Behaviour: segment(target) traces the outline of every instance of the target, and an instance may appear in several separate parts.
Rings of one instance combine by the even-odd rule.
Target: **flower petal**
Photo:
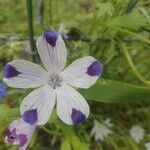
[[[74,89],[70,86],[66,85],[64,85],[60,88],[58,88],[57,93],[57,113],[60,119],[64,121],[65,123],[70,124],[77,124],[84,121],[89,115],[89,106],[84,98]]]
[[[12,61],[5,65],[3,72],[4,76],[4,82],[6,82],[10,87],[23,88],[32,88],[41,86],[48,82],[48,72],[38,65],[25,60],[23,60],[19,59],[21,60],[16,60]]]
[[[45,67],[48,71],[53,72],[57,72],[61,71],[64,67],[66,63],[67,52],[64,41],[63,40],[60,34],[52,30],[47,30],[49,31],[45,31],[43,35],[38,38],[37,42],[37,46],[38,52]]]
[[[6,143],[10,143],[14,145],[18,145],[20,150],[24,150],[26,149],[28,144],[31,139],[31,138],[36,126],[32,126],[23,121],[23,119],[21,118],[17,120],[16,120],[11,123],[9,128],[6,134],[5,141]]]
[[[40,125],[45,124],[48,120],[50,116],[52,111],[55,104],[55,95],[54,90],[49,88],[48,85],[46,85],[44,86],[39,88],[33,91],[27,96],[24,99],[21,105],[21,107],[20,111],[22,116],[24,120],[25,121],[31,125],[35,124]]]
[[[98,78],[102,73],[103,71],[103,67],[101,63],[94,58],[90,56],[88,56],[78,59],[75,61],[65,69],[62,73],[62,75],[65,81],[69,84],[75,87],[86,88],[88,88],[94,84]]]

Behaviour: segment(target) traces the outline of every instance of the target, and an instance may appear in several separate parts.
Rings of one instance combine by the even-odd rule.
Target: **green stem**
[[[52,27],[52,0],[50,0],[49,3],[49,11],[48,9],[49,17],[50,24]]]
[[[124,33],[131,35],[135,37],[139,40],[141,40],[141,41],[146,43],[149,44],[150,44],[150,40],[139,34],[131,31],[127,29],[118,27],[117,30]],[[105,26],[106,26],[110,28],[114,29],[114,27],[113,27],[108,24],[104,24],[104,23],[100,25]],[[115,28],[115,29],[116,29],[117,28]]]
[[[38,20],[41,26],[43,26],[44,16],[44,0],[39,0],[38,4],[39,2],[38,6],[39,4],[38,9]]]
[[[128,51],[124,45],[124,43],[123,45],[120,41],[120,44],[123,50],[128,62],[134,73],[140,81],[144,83],[145,84],[146,84],[150,85],[150,81],[144,79],[138,71],[133,63],[133,62]]]
[[[32,61],[35,62],[36,62],[36,56],[38,56],[37,53],[35,44],[34,39],[33,23],[33,19],[32,4],[32,0],[26,0],[27,11],[28,17],[28,25],[29,35],[30,45],[32,53]]]
[[[62,134],[58,132],[54,131],[52,131],[43,126],[40,127],[49,134],[52,135],[53,134],[54,135],[61,136]]]
[[[133,32],[129,30],[121,28],[116,28],[121,32],[122,32],[126,33],[130,35],[132,35],[138,39],[148,44],[150,44],[150,40],[146,38],[139,34]]]

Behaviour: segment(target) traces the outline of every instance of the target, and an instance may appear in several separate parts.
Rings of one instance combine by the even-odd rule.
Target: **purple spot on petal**
[[[24,113],[23,116],[22,116],[25,122],[31,124],[29,125],[34,125],[37,121],[38,118],[37,113],[37,109],[31,109],[33,110],[29,110]]]
[[[28,140],[27,135],[23,134],[19,134],[18,136],[20,143],[20,145],[19,143],[20,147],[22,147],[26,144]]]
[[[72,108],[72,112],[71,116],[73,124],[77,124],[84,121],[86,118],[85,114],[84,114],[80,111],[74,108],[73,110]]]
[[[7,63],[4,67],[3,72],[3,74],[5,78],[9,78],[14,77],[20,74],[20,72],[16,70],[16,68],[8,64]]]
[[[6,133],[6,136],[9,138],[11,134],[11,131],[8,129]]]
[[[87,69],[87,74],[91,76],[100,76],[98,75],[102,74],[103,70],[103,67],[101,63],[97,61],[93,62]]]
[[[53,47],[55,47],[57,39],[59,34],[56,32],[52,30],[49,30],[45,31],[43,36],[49,44]]]
[[[7,131],[6,135],[8,143],[9,142],[10,143],[14,143],[14,140],[15,142],[17,135],[16,136],[16,131],[15,127],[12,131],[8,130]]]

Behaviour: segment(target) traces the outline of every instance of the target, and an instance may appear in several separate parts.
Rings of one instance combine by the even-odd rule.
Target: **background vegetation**
[[[33,23],[35,40],[45,29],[50,28],[57,30],[62,22],[65,27],[65,30],[69,39],[66,43],[69,52],[68,59],[68,64],[77,58],[86,55],[92,55],[101,61],[104,65],[104,72],[102,76],[95,86],[87,90],[80,90],[90,104],[91,112],[90,116],[86,122],[77,126],[68,126],[58,119],[55,111],[46,126],[38,127],[29,146],[30,150],[45,150],[49,149],[64,150],[125,150],[145,150],[144,143],[150,141],[150,54],[150,0],[33,0],[33,19]],[[31,15],[31,9],[26,9],[31,5],[25,1],[15,0],[0,0],[0,71],[0,78],[2,81],[2,71],[4,64],[13,59],[20,58],[40,62],[37,55],[33,51],[35,47],[31,51],[29,41],[31,34],[31,27],[28,26],[28,22]],[[0,150],[15,150],[16,147],[4,144],[4,134],[10,122],[19,116],[19,107],[22,100],[31,90],[23,90],[8,88],[8,95],[1,100],[0,109]],[[103,141],[96,142],[90,134],[95,119],[102,123],[107,118],[111,118],[114,125],[112,135],[107,138]],[[131,138],[129,134],[129,130],[134,124],[138,124],[144,128],[147,133],[141,143],[137,144]]]

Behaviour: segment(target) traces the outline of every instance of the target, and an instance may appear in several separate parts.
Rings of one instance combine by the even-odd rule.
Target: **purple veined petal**
[[[44,38],[45,38],[48,43],[53,47],[57,46],[56,45],[56,42],[58,38],[59,35],[60,34],[55,31],[51,30],[48,30],[44,32],[43,37]]]
[[[103,71],[103,65],[98,61],[94,58],[90,56],[85,56],[85,57],[75,60],[74,62],[65,69],[64,70],[62,73],[62,75],[64,79],[69,85],[79,88],[88,88],[94,84],[102,73]]]
[[[49,77],[49,73],[43,68],[36,64],[25,60],[20,59],[18,60],[14,60],[8,63],[4,68],[4,79],[3,79],[5,83],[11,87],[20,88],[32,88],[39,87],[47,83]]]
[[[49,119],[50,117],[55,104],[55,100],[56,96],[54,90],[47,85],[41,87],[37,89],[36,89],[33,91],[23,99],[20,109],[21,116],[23,117],[24,121],[32,125],[32,124],[41,125],[45,124]]]
[[[63,85],[62,87],[57,90],[57,113],[60,119],[63,121],[67,124],[72,125],[78,124],[86,120],[89,115],[89,106],[84,98],[74,89],[71,86],[67,85]]]
[[[15,145],[19,145],[18,146],[20,150],[25,150],[27,147],[28,143],[29,143],[31,138],[36,126],[34,125],[32,125],[32,126],[23,121],[23,119],[21,118],[17,120],[14,120],[10,125],[8,130],[7,131],[5,139],[5,142],[8,143]]]
[[[37,49],[41,59],[44,65],[44,66],[47,70],[48,71],[52,73],[60,73],[64,67],[66,63],[67,53],[67,51],[64,40],[63,40],[61,35],[55,31],[51,30],[48,30],[44,32],[42,36],[40,36],[37,40]]]

